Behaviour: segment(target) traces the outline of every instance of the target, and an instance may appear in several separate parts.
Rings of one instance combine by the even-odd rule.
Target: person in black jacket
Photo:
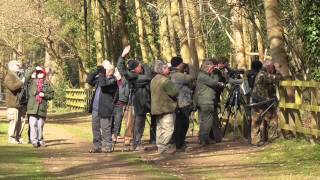
[[[111,152],[112,150],[112,138],[111,136],[112,118],[111,118],[114,106],[114,98],[117,90],[117,86],[116,79],[113,74],[113,67],[109,61],[105,60],[102,64],[102,66],[98,66],[96,71],[90,74],[87,79],[87,83],[96,88],[92,99],[90,108],[90,112],[92,112],[92,124],[93,142],[94,148],[89,151],[90,153]]]
[[[132,101],[134,112],[135,117],[134,132],[134,140],[133,145],[135,150],[142,150],[144,149],[141,143],[141,139],[143,135],[145,124],[146,119],[146,115],[150,110],[151,97],[150,96],[150,82],[152,77],[152,73],[150,68],[145,64],[141,64],[138,60],[134,59],[129,59],[126,64],[125,59],[124,59],[130,51],[130,46],[127,46],[123,51],[121,56],[119,57],[117,65],[118,70],[123,77],[129,82],[129,87],[132,94]]]

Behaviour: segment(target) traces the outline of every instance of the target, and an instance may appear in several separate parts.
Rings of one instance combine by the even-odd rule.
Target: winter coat
[[[8,71],[4,79],[4,84],[6,88],[6,102],[7,108],[19,108],[20,106],[19,102],[18,95],[20,92],[23,85],[22,81],[19,78],[17,74],[11,71]]]
[[[95,91],[99,85],[101,89],[99,98],[98,111],[98,116],[102,118],[110,118],[112,115],[113,110],[115,103],[115,99],[114,99],[118,88],[116,79],[114,76],[110,77],[106,77],[105,74],[99,74],[98,72],[94,72],[88,75],[86,82],[92,86],[96,87]],[[92,108],[94,99],[95,97],[95,92],[92,98],[89,110],[89,112],[92,112]]]
[[[128,102],[129,92],[129,85],[126,79],[124,78],[122,79],[121,80],[123,84],[122,83],[121,87],[118,87],[118,99],[116,100],[120,100],[119,101],[127,103]]]
[[[193,91],[195,87],[194,84],[195,77],[194,77],[191,75],[180,72],[176,70],[173,70],[170,74],[171,80],[176,86],[177,89],[179,93],[178,98],[178,107],[180,108],[192,105],[193,101]]]
[[[198,75],[197,82],[197,86],[195,92],[195,102],[197,106],[206,105],[214,105],[217,100],[217,94],[215,88],[219,88],[218,81],[219,83],[218,79],[214,78],[213,78],[208,74],[204,72],[200,71]]]
[[[53,89],[48,81],[44,80],[42,93],[43,91],[44,95],[44,96],[41,103],[39,103],[36,101],[37,91],[37,82],[40,80],[37,78],[31,78],[33,79],[26,78],[26,81],[29,81],[28,90],[28,94],[27,113],[29,115],[38,115],[42,117],[47,117],[48,101],[54,98],[54,93]]]
[[[154,115],[159,115],[176,112],[175,111],[177,107],[177,101],[178,91],[176,88],[175,84],[167,77],[160,74],[158,74],[152,79],[151,84],[151,114]]]
[[[143,72],[143,74],[137,74],[128,70],[126,66],[125,60],[120,56],[118,60],[117,67],[120,74],[127,80],[129,84],[129,88],[131,89],[132,93],[132,104],[134,108],[134,113],[139,116],[144,115],[149,112],[150,112],[151,101],[150,88],[150,83],[152,75],[151,70],[146,64],[142,64]]]

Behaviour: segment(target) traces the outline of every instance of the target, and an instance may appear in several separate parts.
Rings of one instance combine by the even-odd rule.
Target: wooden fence
[[[301,133],[301,134],[310,135],[317,137],[320,137],[320,82],[308,81],[281,81],[279,89],[280,101],[279,106],[280,110],[279,113],[279,117],[280,127],[284,130],[290,131],[294,134]],[[73,110],[87,110],[91,99],[93,94],[93,90],[75,89],[68,89],[66,97],[67,101],[66,103],[69,108]],[[295,92],[294,102],[290,102],[287,97],[286,92],[289,88]]]
[[[76,89],[67,89],[66,92],[66,106],[72,110],[84,110],[82,111],[88,110],[93,93],[93,91],[92,90]]]
[[[280,126],[283,130],[291,131],[295,135],[300,133],[306,135],[313,136],[317,138],[320,136],[320,83],[312,81],[282,81],[279,88],[280,102],[279,104],[280,110],[279,116]],[[286,94],[287,90],[294,91],[294,102],[288,98]]]

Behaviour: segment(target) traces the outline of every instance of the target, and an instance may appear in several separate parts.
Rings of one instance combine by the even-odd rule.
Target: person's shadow
[[[47,140],[46,143],[46,147],[55,146],[62,145],[64,145],[75,144],[73,143],[64,142],[68,140],[66,139],[54,139],[52,140]]]

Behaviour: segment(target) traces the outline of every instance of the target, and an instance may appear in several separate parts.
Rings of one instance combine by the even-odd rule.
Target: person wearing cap
[[[278,137],[278,126],[277,107],[273,106],[260,120],[259,117],[260,113],[264,111],[270,104],[265,104],[258,106],[253,106],[252,109],[251,134],[251,144],[259,146]],[[282,78],[281,74],[277,70],[274,64],[270,61],[265,61],[262,68],[256,76],[252,92],[251,99],[251,103],[257,103],[274,98],[276,99],[276,91],[278,84]]]
[[[20,68],[20,64],[19,62],[15,60],[11,60],[8,64],[8,70],[6,75],[5,76],[4,80],[4,84],[6,88],[6,99],[7,113],[7,117],[9,122],[8,131],[8,143],[13,144],[20,144],[21,142],[20,132],[22,123],[21,118],[23,118],[22,109],[18,99],[18,96],[21,91],[24,81],[24,79],[20,80],[19,76],[18,78],[18,73]]]
[[[29,119],[30,136],[30,140],[34,148],[45,147],[45,143],[43,135],[43,129],[45,121],[47,115],[48,101],[54,98],[54,92],[52,87],[49,81],[46,77],[47,75],[45,69],[40,66],[37,66],[29,71],[26,76],[26,82],[29,82],[28,87],[28,95],[27,112]]]
[[[188,64],[183,63],[182,58],[177,56],[171,59],[171,71],[170,76],[171,80],[175,85],[179,93],[178,98],[178,106],[176,112],[176,116],[175,127],[173,136],[173,140],[175,144],[178,151],[183,151],[187,148],[185,141],[186,136],[189,126],[189,117],[193,109],[193,91],[195,88],[195,76],[186,72]]]
[[[169,76],[170,72],[169,68],[166,63],[160,60],[156,60],[154,63],[154,72],[158,74],[152,79],[151,84],[151,114],[155,116],[157,123],[156,142],[158,149],[158,153],[163,154],[170,154],[175,152],[175,145],[170,144],[170,143],[174,129],[175,117],[175,112],[177,107],[177,103],[178,91],[174,83],[170,80]]]
[[[141,141],[144,131],[146,118],[146,114],[151,111],[150,82],[152,78],[152,73],[150,68],[148,65],[140,63],[141,62],[135,59],[129,59],[126,63],[125,58],[130,51],[130,46],[126,46],[118,60],[117,67],[122,77],[123,75],[129,83],[129,87],[131,92],[132,103],[134,111],[135,118],[134,125],[133,150],[145,150],[141,143]]]
[[[93,148],[88,152],[93,153],[102,153],[100,152],[108,153],[112,152],[113,148],[112,139],[112,115],[114,110],[115,98],[118,87],[117,84],[117,78],[113,75],[114,71],[114,67],[109,61],[105,60],[102,65],[98,66],[96,71],[90,73],[87,79],[87,83],[92,86],[95,86],[95,92],[92,98],[91,103],[89,110],[92,114],[92,122],[93,144]]]
[[[209,135],[211,128],[216,139],[221,139],[222,137],[221,131],[219,127],[219,122],[216,104],[216,100],[217,96],[216,92],[216,88],[224,87],[224,83],[221,82],[217,79],[212,78],[212,74],[216,66],[210,59],[206,59],[202,64],[197,79],[197,84],[195,92],[195,96],[194,101],[199,111],[199,121],[200,125],[199,136],[200,144],[203,146],[208,145],[210,141]]]

